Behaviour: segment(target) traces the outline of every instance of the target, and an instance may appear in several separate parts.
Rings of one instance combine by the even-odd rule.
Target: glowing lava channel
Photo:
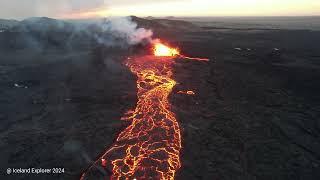
[[[121,132],[115,143],[100,159],[96,161],[95,165],[89,168],[87,172],[82,175],[82,179],[86,179],[89,172],[94,167],[101,166],[101,162],[107,161],[106,169],[112,169],[113,174],[111,179],[150,179],[173,180],[176,172],[181,167],[180,159],[181,141],[180,128],[174,113],[170,109],[170,105],[168,97],[176,83],[172,78],[172,66],[174,62],[172,59],[164,58],[158,58],[154,56],[144,57],[136,59],[129,59],[126,64],[133,73],[137,75],[138,102],[134,111],[127,113],[127,116],[121,119],[131,121],[131,125]]]
[[[181,142],[180,128],[174,113],[170,109],[170,105],[168,97],[176,83],[172,78],[173,58],[178,57],[194,60],[203,61],[209,61],[209,59],[203,58],[193,58],[181,55],[177,48],[171,48],[159,42],[155,42],[153,50],[154,56],[148,56],[137,58],[128,58],[126,64],[137,77],[137,93],[138,101],[134,111],[129,111],[121,120],[126,120],[132,123],[120,133],[112,147],[108,150],[91,166],[82,174],[81,179],[89,179],[90,176],[96,177],[97,168],[105,177],[107,172],[112,171],[111,179],[123,180],[146,179],[173,180],[177,171],[181,166],[180,158]],[[195,95],[194,91],[181,91],[180,93],[191,95]]]

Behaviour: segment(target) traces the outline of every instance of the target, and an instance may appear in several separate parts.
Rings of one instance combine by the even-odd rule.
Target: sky
[[[0,0],[0,18],[20,19],[37,16],[44,16],[56,18],[81,18],[88,18],[112,16],[125,16],[129,15],[144,16],[223,16],[309,16],[320,15],[320,0]]]

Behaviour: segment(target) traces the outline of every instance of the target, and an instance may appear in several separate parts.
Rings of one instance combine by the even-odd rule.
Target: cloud
[[[106,4],[104,0],[89,0],[91,1],[85,0],[71,0],[70,2],[70,6],[71,10],[78,10],[76,11],[80,10],[80,11],[100,8],[103,6],[107,5]]]
[[[0,18],[16,18],[20,19],[28,17],[37,16],[59,17],[62,14],[73,13],[71,12],[88,11],[93,10],[99,8],[106,7],[106,4],[104,0],[89,0],[91,1],[85,0],[45,0],[0,0]]]
[[[160,3],[168,2],[183,1],[187,0],[161,0],[163,1],[155,0],[134,0],[136,1],[130,0],[0,0],[0,18],[16,18],[20,19],[28,17],[37,16],[60,17],[64,15],[69,14],[83,12],[92,12],[96,10],[107,9],[107,6],[116,7],[129,6],[133,4],[136,5]]]
[[[261,0],[226,0],[224,1],[218,0],[139,0],[0,0],[0,18],[16,18],[20,19],[33,16],[44,16],[61,18],[62,17],[76,17],[74,18],[114,15],[159,15],[163,16],[170,15],[196,16],[199,15],[205,16],[216,15],[226,15],[230,16],[243,15],[319,15],[320,0],[316,0]]]
[[[188,0],[160,0],[162,1],[156,0],[135,0],[134,3],[135,5],[146,4],[154,4],[170,2],[177,2],[190,1]],[[121,6],[125,6],[132,5],[133,0],[108,0],[110,1],[106,1],[106,5],[107,4],[114,7]]]

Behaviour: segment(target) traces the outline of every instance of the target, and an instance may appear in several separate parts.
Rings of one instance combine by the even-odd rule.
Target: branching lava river
[[[172,78],[174,59],[177,51],[168,50],[166,46],[155,46],[154,52],[154,56],[145,56],[137,58],[128,58],[126,65],[137,77],[137,93],[138,101],[135,110],[127,112],[122,120],[130,121],[130,125],[120,133],[112,147],[108,150],[90,167],[82,175],[81,179],[90,179],[93,169],[100,169],[101,173],[112,170],[111,179],[122,179],[126,180],[141,179],[150,179],[173,180],[177,171],[181,166],[180,158],[181,140],[180,128],[174,113],[169,109],[171,109],[168,97],[176,83]]]

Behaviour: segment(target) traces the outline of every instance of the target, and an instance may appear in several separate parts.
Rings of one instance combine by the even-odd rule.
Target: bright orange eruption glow
[[[165,56],[167,57],[176,56],[180,54],[178,49],[174,48],[171,48],[159,42],[157,43],[155,43],[154,48],[154,55],[157,56]]]
[[[180,57],[185,59],[201,61],[209,61],[209,59],[205,58],[198,58],[188,57],[181,54],[180,53],[178,48],[172,48],[168,46],[167,46],[160,42],[156,42],[153,49],[154,53],[155,56],[166,57]]]
[[[128,58],[126,64],[137,77],[138,101],[134,111],[128,111],[123,119],[131,122],[130,126],[121,132],[113,146],[103,155],[83,174],[81,179],[95,179],[97,174],[95,174],[95,167],[112,170],[112,175],[111,179],[117,180],[122,179],[126,180],[139,179],[173,180],[177,170],[181,167],[180,159],[181,141],[180,128],[174,113],[171,110],[171,106],[169,102],[168,97],[176,83],[172,78],[172,71],[174,62],[172,58],[168,57],[163,57],[148,56],[137,58]],[[105,159],[109,162],[105,168],[103,165]]]

